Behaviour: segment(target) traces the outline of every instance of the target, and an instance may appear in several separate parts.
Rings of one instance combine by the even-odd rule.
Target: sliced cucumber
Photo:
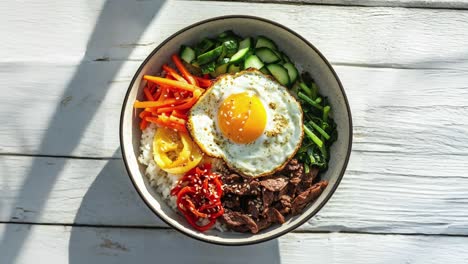
[[[204,38],[201,42],[196,45],[195,50],[196,54],[198,54],[199,55],[204,53],[213,47],[214,47],[215,43],[211,40],[207,38]]]
[[[244,69],[253,68],[257,69],[261,69],[264,65],[262,61],[255,55],[251,55],[247,57],[246,58],[244,64]]]
[[[202,54],[197,57],[197,60],[198,64],[202,65],[213,61],[215,60],[222,54],[224,47],[223,45],[222,45],[218,47]]]
[[[232,63],[236,63],[242,60],[246,55],[249,51],[249,48],[245,48],[238,50],[230,59],[230,60]]]
[[[256,55],[265,63],[274,63],[279,61],[281,59],[276,55],[277,54],[270,49],[270,48],[263,47],[255,50],[255,55]]]
[[[222,60],[224,60],[224,59],[227,55],[227,49],[224,45],[223,48],[223,49],[221,53],[217,59],[216,60],[216,61],[218,65],[221,64]]]
[[[298,72],[294,65],[293,64],[289,62],[290,63],[286,63],[282,66],[287,70],[290,80],[291,83],[295,82],[298,76]]]
[[[196,57],[195,52],[192,48],[183,45],[181,48],[180,55],[181,59],[188,63],[191,63],[195,58]]]
[[[288,56],[283,52],[281,52],[282,58],[282,59],[285,63],[292,62]]]
[[[267,68],[279,83],[285,86],[288,86],[290,83],[288,72],[282,65],[276,64],[270,64],[266,66]]]
[[[232,64],[230,64],[228,68],[227,72],[231,74],[239,72],[241,69],[240,65]]]
[[[271,75],[270,71],[268,70],[266,66],[265,66],[261,68],[260,71],[261,72],[267,75]]]
[[[227,72],[228,66],[229,65],[227,62],[226,64],[222,64],[216,67],[214,72],[212,72],[209,74],[213,77],[218,77],[218,76]]]
[[[277,50],[277,47],[275,43],[270,39],[264,36],[259,36],[256,43],[255,48],[259,48],[264,47],[275,50]]]
[[[276,63],[281,64],[287,63],[283,60],[283,58],[280,51],[275,50],[272,50],[276,55],[279,59]]]
[[[239,50],[241,49],[248,48],[252,48],[253,46],[253,39],[250,37],[249,37],[239,42]]]

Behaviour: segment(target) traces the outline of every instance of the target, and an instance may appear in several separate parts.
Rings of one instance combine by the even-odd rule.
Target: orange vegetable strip
[[[188,82],[189,83],[193,85],[198,85],[197,81],[194,77],[185,67],[180,59],[178,55],[174,54],[173,56],[172,54],[172,59],[175,64],[177,68],[181,73],[182,75]]]
[[[171,113],[172,116],[184,119],[187,119],[188,118],[187,114],[185,114],[176,110],[173,110]]]
[[[167,97],[169,90],[167,87],[163,86],[160,87],[161,91],[160,96],[159,95],[158,101],[162,101],[167,99]]]
[[[163,101],[140,101],[136,100],[134,104],[134,108],[154,108],[167,106],[172,105],[174,105],[178,103],[182,103],[180,101],[173,98],[170,98]]]
[[[140,113],[139,116],[139,117],[143,119],[147,116],[151,116],[151,112],[150,112],[146,109]]]
[[[157,113],[171,112],[173,110],[183,110],[191,108],[196,102],[199,99],[194,97],[195,98],[192,98],[186,99],[182,101],[184,103],[171,107],[162,107],[157,109]]]
[[[209,88],[207,87],[211,86],[212,82],[211,80],[198,77],[195,76],[195,77],[198,82],[200,87],[205,88]]]
[[[182,132],[187,132],[186,127],[177,123],[173,123],[168,121],[165,121],[159,118],[155,117],[146,117],[145,120],[148,120],[146,121],[151,122],[163,127],[167,127],[170,128],[175,129]]]
[[[149,88],[145,87],[144,90],[143,90],[147,100],[151,101],[155,101],[155,100],[151,93]]]
[[[193,92],[198,89],[200,88],[194,85],[181,82],[174,80],[170,80],[170,79],[153,76],[148,75],[144,75],[144,79],[155,83],[161,85],[165,85],[182,90]]]
[[[186,83],[188,82],[183,77],[178,74],[176,70],[170,67],[166,64],[162,66],[163,70],[167,72],[167,74],[171,76],[176,80]],[[167,76],[166,77],[167,79]]]
[[[153,93],[155,92],[157,88],[155,84],[150,82],[147,82],[146,88],[147,86],[152,94]]]
[[[162,88],[158,88],[160,89],[157,89],[155,93],[154,92],[153,97],[155,100],[159,100],[161,94],[163,89]]]
[[[142,119],[140,123],[140,129],[142,130],[146,129],[146,128],[148,125],[148,121],[146,119]]]

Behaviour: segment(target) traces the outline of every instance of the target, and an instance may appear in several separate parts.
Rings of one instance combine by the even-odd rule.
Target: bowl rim
[[[210,18],[194,23],[179,30],[167,38],[156,47],[145,59],[138,68],[133,77],[126,92],[121,111],[119,130],[120,145],[123,159],[127,173],[133,185],[137,192],[149,209],[155,213],[160,219],[173,229],[196,240],[213,244],[227,246],[233,246],[252,245],[268,241],[284,235],[294,230],[308,221],[319,212],[332,196],[338,187],[343,177],[347,167],[351,153],[353,137],[353,128],[351,112],[348,100],[342,84],[337,74],[330,63],[318,49],[306,39],[291,29],[279,23],[261,17],[246,15],[224,15]],[[219,20],[230,19],[247,19],[256,20],[271,24],[287,31],[297,37],[314,50],[325,63],[333,75],[337,82],[343,96],[346,107],[349,123],[349,130],[348,147],[345,159],[341,170],[335,183],[330,191],[318,206],[307,216],[302,220],[294,224],[282,231],[272,235],[259,239],[253,239],[245,241],[216,241],[198,236],[185,231],[184,229],[180,229],[164,219],[157,210],[153,208],[137,186],[128,164],[126,156],[125,146],[123,140],[123,119],[129,96],[133,86],[139,74],[150,59],[156,53],[168,42],[180,34],[184,32],[200,25]]]

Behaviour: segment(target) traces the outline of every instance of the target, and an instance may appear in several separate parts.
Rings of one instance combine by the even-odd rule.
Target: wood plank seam
[[[330,1],[326,2],[322,0],[234,0],[230,1],[224,0],[187,0],[190,1],[198,1],[229,2],[252,3],[262,3],[269,4],[290,5],[296,6],[307,5],[329,6],[348,7],[358,7],[373,8],[378,7],[395,8],[418,9],[430,9],[435,10],[439,9],[448,10],[468,10],[468,3],[461,1],[439,1],[437,2],[421,1],[416,0],[407,2],[397,1],[378,1],[374,0],[362,1],[353,1],[353,2],[341,0]]]
[[[54,223],[44,223],[26,222],[4,221],[0,221],[0,224],[13,225],[43,226],[53,226],[72,227],[95,228],[118,229],[132,229],[155,230],[168,230],[176,232],[178,231],[170,227],[154,226],[147,226],[125,225],[102,225],[82,224]],[[468,237],[468,235],[462,234],[444,234],[422,233],[389,232],[369,232],[352,230],[335,231],[313,230],[294,230],[290,233],[301,234],[330,234],[371,235],[381,236],[384,235],[419,236],[442,237]]]

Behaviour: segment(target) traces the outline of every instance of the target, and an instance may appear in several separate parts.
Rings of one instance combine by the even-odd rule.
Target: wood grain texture
[[[307,231],[338,231],[392,233],[447,234],[468,235],[468,217],[465,213],[468,209],[468,176],[462,172],[467,170],[468,156],[427,156],[423,154],[413,154],[400,157],[396,154],[353,151],[347,172],[334,196],[320,212],[299,230]],[[127,175],[122,160],[92,160],[20,157],[0,157],[0,169],[7,174],[15,177],[4,177],[1,183],[2,189],[0,193],[0,221],[79,224],[130,226],[166,226],[146,206],[136,192]],[[431,160],[436,158],[444,164],[443,170],[430,165]]]
[[[5,263],[34,263],[39,259],[46,259],[50,263],[76,264],[81,263],[145,263],[151,261],[158,263],[220,263],[252,263],[271,264],[288,263],[328,263],[335,264],[376,263],[451,264],[466,263],[468,260],[467,237],[412,236],[388,235],[315,234],[291,233],[275,240],[251,246],[241,247],[225,247],[212,245],[187,238],[180,234],[170,230],[87,228],[79,227],[8,225],[0,224],[0,235],[10,231],[17,236],[0,246],[0,252]],[[28,236],[28,241],[23,244],[18,244],[17,237]],[[22,254],[15,254],[18,250]]]
[[[63,1],[55,0],[46,2],[13,2],[0,11],[0,32],[7,32],[0,43],[0,62],[25,62],[29,64],[36,62],[46,62],[53,63],[101,60],[142,60],[163,40],[178,30],[200,20],[223,15],[250,14],[270,19],[289,27],[309,40],[320,49],[329,60],[335,63],[362,64],[370,64],[378,66],[420,68],[441,68],[452,67],[451,63],[467,68],[468,53],[466,49],[468,42],[468,11],[454,10],[438,10],[391,8],[375,8],[308,5],[303,6],[270,4],[199,1],[129,1],[121,0],[84,2],[80,1],[64,4]],[[20,17],[14,12],[8,10],[31,10],[26,17]],[[54,16],[43,17],[49,12],[51,6],[54,6]],[[9,28],[15,28],[15,32],[8,32]],[[35,40],[34,45],[30,45],[30,40]],[[33,24],[35,30],[30,30]]]
[[[117,66],[119,62],[87,62],[82,77],[67,87],[69,77],[77,65],[54,65],[44,64],[12,66],[0,72],[0,78],[11,83],[3,87],[3,95],[0,99],[0,120],[6,120],[0,128],[0,153],[8,153],[95,157],[119,157],[121,152],[115,152],[119,145],[118,131],[121,105],[132,74],[139,66],[139,62],[127,62],[116,76],[108,76]],[[352,109],[354,128],[354,151],[365,151],[394,153],[399,156],[408,153],[427,154],[429,162],[434,159],[428,155],[468,155],[468,77],[467,71],[454,69],[436,70],[372,68],[345,66],[335,66],[345,88]],[[18,111],[27,96],[31,101],[31,108],[35,111]],[[58,78],[51,79],[41,72],[54,72]],[[23,76],[30,76],[21,82],[16,82]]]
[[[468,2],[461,0],[384,0],[386,1],[378,0],[328,0],[327,1],[321,0],[234,0],[240,2],[256,2],[263,3],[286,4],[309,5],[315,4],[322,5],[333,5],[356,6],[383,7],[395,7],[418,8],[443,9],[468,9]],[[211,0],[214,1],[225,1],[223,0]],[[191,1],[199,1],[197,0],[188,0]]]

